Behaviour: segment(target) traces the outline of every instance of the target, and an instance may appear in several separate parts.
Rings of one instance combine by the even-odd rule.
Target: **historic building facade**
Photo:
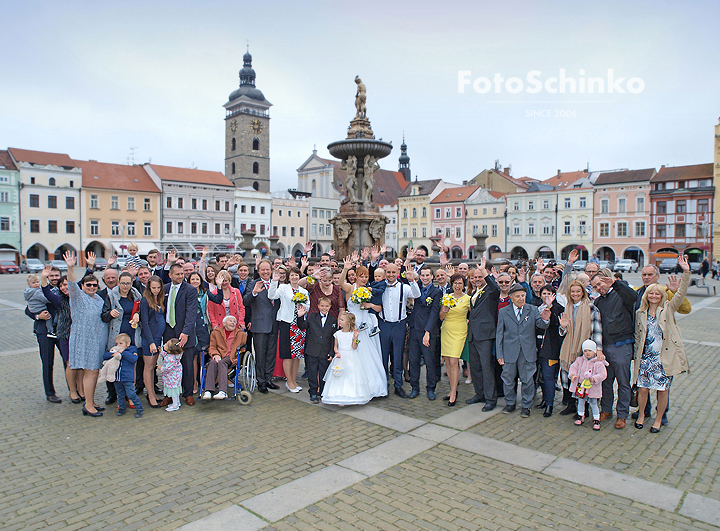
[[[20,235],[19,173],[9,152],[5,150],[0,150],[0,260],[6,260],[18,262],[21,254]]]
[[[478,187],[465,201],[466,219],[466,234],[467,254],[468,258],[477,259],[481,257],[475,251],[475,234],[486,234],[487,238],[485,243],[486,249],[484,256],[491,259],[504,252],[506,248],[505,235],[505,213],[506,207],[504,194]]]
[[[466,212],[465,201],[480,187],[476,186],[463,186],[459,187],[447,187],[430,201],[430,212],[432,236],[441,236],[439,243],[446,248],[450,258],[457,259],[467,257],[466,248],[473,243],[466,243]]]
[[[510,254],[510,259],[525,259],[541,256],[547,259],[556,257],[557,249],[557,192],[554,186],[541,183],[534,183],[525,192],[506,195],[507,207],[507,250]]]
[[[308,241],[309,201],[307,195],[292,189],[287,191],[272,193],[271,225],[272,229],[271,233],[279,237],[278,243],[281,257],[294,256],[298,257],[304,253],[304,245]]]

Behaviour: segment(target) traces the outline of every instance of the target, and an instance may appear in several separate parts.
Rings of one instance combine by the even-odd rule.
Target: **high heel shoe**
[[[451,401],[450,401],[448,397],[448,407],[452,407],[456,405],[457,399],[457,393],[456,396],[455,400]]]
[[[85,407],[83,405],[82,412],[83,416],[99,417],[104,415],[103,414],[103,413],[99,411],[97,411],[94,413],[87,411]]]
[[[71,398],[71,402],[74,404],[78,404],[84,402],[84,399],[81,397],[77,398]]]
[[[159,408],[162,406],[158,403],[157,403],[154,405],[151,403],[149,397],[146,397],[149,405],[152,408]]]
[[[651,431],[649,432],[655,434],[660,432],[660,428],[656,428],[653,426],[652,425],[649,431]]]
[[[450,397],[450,395],[447,395],[443,397],[443,401],[449,401]]]

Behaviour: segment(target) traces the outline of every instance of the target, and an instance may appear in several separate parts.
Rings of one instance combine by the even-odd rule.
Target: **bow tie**
[[[398,282],[394,282],[396,283],[390,284],[388,282],[387,287],[394,287],[398,285]]]

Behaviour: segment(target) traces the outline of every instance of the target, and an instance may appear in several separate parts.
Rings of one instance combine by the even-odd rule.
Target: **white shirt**
[[[176,291],[175,296],[175,300],[177,300],[177,290],[179,290],[180,284],[172,284],[171,282],[171,286],[167,297],[166,318],[166,322],[170,323],[169,322],[170,310],[170,302],[172,295],[174,289]],[[177,312],[175,316],[176,320],[177,325],[178,314],[177,316]]]
[[[406,302],[408,298],[416,299],[420,297],[421,291],[416,281],[410,282],[402,288],[402,294],[403,300],[400,302],[400,294],[401,290],[399,280],[392,285],[388,284],[382,298],[382,303],[383,309],[381,314],[384,320],[390,322],[397,322],[406,319]],[[398,309],[400,309],[400,315],[398,315]]]

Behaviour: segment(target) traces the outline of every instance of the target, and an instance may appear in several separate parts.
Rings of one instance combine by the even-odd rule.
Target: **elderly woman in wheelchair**
[[[227,398],[228,380],[228,373],[231,367],[237,364],[236,354],[239,348],[245,345],[247,337],[246,333],[237,328],[237,321],[234,316],[230,315],[224,318],[221,326],[217,326],[210,335],[210,345],[208,351],[209,360],[207,365],[204,392],[202,396],[202,400],[215,399],[221,400]]]

